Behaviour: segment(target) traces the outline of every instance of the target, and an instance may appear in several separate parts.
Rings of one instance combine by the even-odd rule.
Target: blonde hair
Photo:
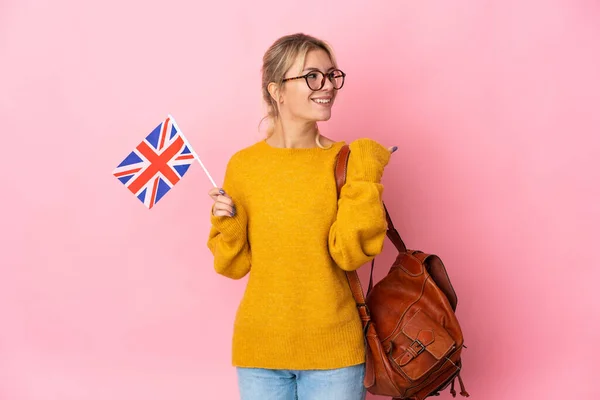
[[[312,50],[320,49],[325,51],[329,56],[334,67],[338,68],[333,51],[330,45],[324,41],[303,33],[297,33],[284,36],[276,40],[265,53],[263,57],[262,76],[262,96],[267,108],[267,115],[261,121],[268,120],[267,137],[273,134],[274,126],[279,116],[276,100],[272,98],[268,90],[268,85],[273,82],[280,86],[287,72],[300,56],[302,66],[307,53]],[[320,134],[317,131],[316,142],[319,147],[323,147],[320,143],[319,138]]]

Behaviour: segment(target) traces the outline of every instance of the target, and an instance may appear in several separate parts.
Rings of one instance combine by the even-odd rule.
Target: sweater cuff
[[[227,239],[242,239],[246,237],[247,228],[247,215],[241,206],[236,205],[236,215],[232,217],[228,216],[216,216],[212,214],[212,207],[210,211],[210,220],[215,229],[227,237]]]
[[[383,175],[384,168],[388,163],[391,156],[390,151],[375,141],[370,139],[359,139],[351,143],[349,147],[351,151],[348,166],[348,180],[358,180],[379,183]]]

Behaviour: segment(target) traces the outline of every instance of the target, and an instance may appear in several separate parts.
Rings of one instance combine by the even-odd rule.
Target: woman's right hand
[[[214,200],[212,211],[213,216],[223,216],[232,217],[236,215],[236,208],[234,203],[230,196],[226,194],[222,188],[213,188],[208,192],[209,196]]]
[[[350,147],[351,153],[348,164],[348,180],[368,181],[369,182],[380,183],[384,170],[389,162],[392,153],[398,150],[396,146],[386,148],[375,140],[368,138],[361,138],[350,143]]]

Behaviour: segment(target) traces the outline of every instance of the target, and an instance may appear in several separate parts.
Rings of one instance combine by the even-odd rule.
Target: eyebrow
[[[320,71],[320,69],[315,67],[307,67],[301,72],[316,71]],[[326,70],[326,72],[328,72],[332,70],[337,69],[333,66]]]

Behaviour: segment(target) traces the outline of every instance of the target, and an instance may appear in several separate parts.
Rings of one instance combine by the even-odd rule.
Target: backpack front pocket
[[[454,340],[442,326],[431,318],[422,310],[418,310],[406,323],[401,330],[389,343],[388,355],[390,360],[405,376],[414,381],[421,378],[437,366],[441,366],[445,360],[445,357],[455,348],[456,344]]]

